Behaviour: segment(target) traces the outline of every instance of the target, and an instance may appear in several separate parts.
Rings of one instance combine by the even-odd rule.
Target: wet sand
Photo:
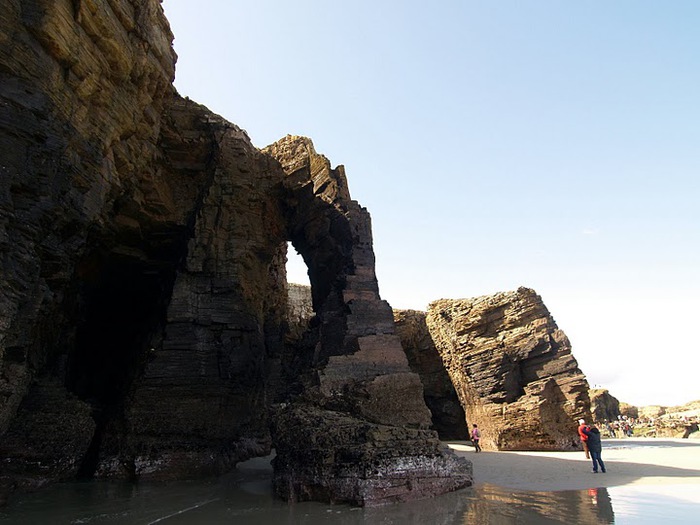
[[[447,443],[457,454],[472,461],[475,481],[475,486],[492,485],[515,490],[532,491],[584,490],[593,487],[612,487],[626,485],[656,485],[697,484],[700,491],[700,440],[651,438],[604,439],[602,457],[608,473],[592,473],[591,461],[585,458],[583,451],[565,452],[501,452],[485,451],[477,454],[469,442],[451,442]]]

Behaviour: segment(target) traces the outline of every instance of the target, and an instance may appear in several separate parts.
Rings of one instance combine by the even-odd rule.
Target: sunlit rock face
[[[350,198],[342,168],[333,169],[306,138],[288,137],[263,152],[254,147],[243,130],[175,92],[173,38],[158,0],[110,0],[102,3],[37,0],[14,0],[5,5],[0,20],[0,410],[0,493],[37,487],[51,481],[76,478],[169,479],[226,472],[242,460],[278,448],[278,493],[284,497],[350,501],[359,504],[426,496],[469,484],[469,465],[438,449],[417,375],[411,372],[394,331],[391,309],[377,294],[369,214]],[[292,348],[288,343],[287,288],[284,264],[288,240],[302,254],[309,268],[315,315],[310,331]],[[307,430],[309,411],[328,423],[342,416],[358,431],[321,442],[325,459],[353,457],[362,480],[352,487],[340,464],[323,463],[321,476],[310,481],[302,453],[310,435],[318,435],[325,422]],[[379,481],[389,472],[396,488],[389,494]],[[273,375],[270,363],[276,361],[285,372]],[[401,465],[422,465],[421,469],[401,469]],[[275,436],[269,433],[276,414]]]
[[[309,328],[309,324],[314,315],[311,292],[311,287],[305,285],[289,283],[288,286],[287,319],[289,326],[287,335],[291,342],[295,342],[301,339],[303,335]]]
[[[462,300],[439,300],[430,304],[427,314],[427,325],[457,392],[469,422],[478,424],[482,435],[481,445],[485,448],[503,450],[565,450],[577,447],[576,422],[580,416],[590,420],[590,405],[587,382],[571,352],[569,340],[556,324],[539,296],[532,289],[520,288],[516,291]]]

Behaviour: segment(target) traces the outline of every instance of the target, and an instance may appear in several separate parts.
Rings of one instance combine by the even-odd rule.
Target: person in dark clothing
[[[587,436],[587,443],[593,468],[592,472],[597,474],[599,466],[602,473],[606,473],[605,465],[601,457],[602,447],[600,432],[597,427],[593,426],[582,429],[583,433]]]

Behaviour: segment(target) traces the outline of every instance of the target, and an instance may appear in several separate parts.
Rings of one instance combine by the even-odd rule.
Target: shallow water
[[[519,492],[488,485],[467,489],[431,499],[370,509],[315,503],[287,504],[272,498],[269,464],[258,460],[243,465],[233,474],[207,481],[175,482],[166,484],[97,482],[59,484],[34,494],[15,497],[8,506],[0,509],[0,524],[99,524],[128,525],[275,524],[341,524],[454,525],[608,524],[697,523],[700,512],[700,498],[696,485],[631,486],[591,489],[581,491]]]

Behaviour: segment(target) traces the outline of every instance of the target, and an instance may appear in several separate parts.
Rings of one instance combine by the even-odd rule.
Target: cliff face
[[[67,344],[76,335],[65,333],[65,325],[78,308],[76,273],[89,274],[92,269],[86,254],[106,242],[118,247],[134,236],[140,221],[158,214],[161,199],[152,188],[162,176],[156,147],[166,100],[174,95],[171,87],[175,57],[170,46],[171,34],[157,2],[116,3],[120,8],[48,1],[5,2],[0,20],[0,149],[2,156],[0,184],[0,249],[2,253],[0,289],[0,359],[0,433],[6,430],[33,378],[32,370],[56,360],[54,348]],[[169,218],[182,223],[184,211],[171,206]],[[77,269],[77,259],[83,255],[86,261]],[[160,186],[166,192],[170,186],[163,182]]]
[[[541,300],[532,289],[521,288],[514,292],[463,300],[439,300],[430,304],[427,316],[429,330],[453,383],[469,421],[478,424],[482,432],[482,447],[503,450],[556,450],[576,448],[575,428],[578,417],[590,418],[590,404],[586,379],[578,368],[567,337],[557,326]]]
[[[254,148],[243,131],[202,107],[178,96],[171,87],[175,61],[169,28],[158,2],[64,2],[16,1],[3,16],[1,136],[2,144],[2,309],[0,428],[8,460],[3,467],[10,484],[29,484],[75,476],[154,478],[219,472],[252,455],[266,452],[270,445],[263,383],[265,348],[283,344],[274,331],[284,317],[284,242],[287,237],[280,194],[284,173],[277,163]],[[30,481],[26,475],[36,463],[48,465]]]
[[[282,497],[345,500],[361,504],[431,495],[471,483],[468,465],[441,451],[428,425],[418,377],[410,372],[394,330],[390,307],[378,297],[368,213],[350,198],[342,167],[333,169],[306,138],[288,137],[261,153],[241,129],[177,94],[172,87],[175,59],[170,31],[158,0],[109,0],[101,3],[39,0],[11,0],[0,17],[0,338],[0,493],[77,477],[160,479],[223,472],[248,457],[267,453],[274,442],[278,452],[277,491]],[[291,241],[309,266],[316,323],[295,352],[285,350],[287,289],[284,265],[287,241]],[[318,437],[318,469],[312,471],[303,455],[310,434]],[[277,360],[288,367],[277,379],[287,383],[270,394],[271,363]],[[333,421],[340,416],[350,433],[339,437]],[[409,473],[397,467],[408,459],[418,467]],[[279,420],[271,436],[272,413]],[[287,403],[270,407],[270,398]]]

